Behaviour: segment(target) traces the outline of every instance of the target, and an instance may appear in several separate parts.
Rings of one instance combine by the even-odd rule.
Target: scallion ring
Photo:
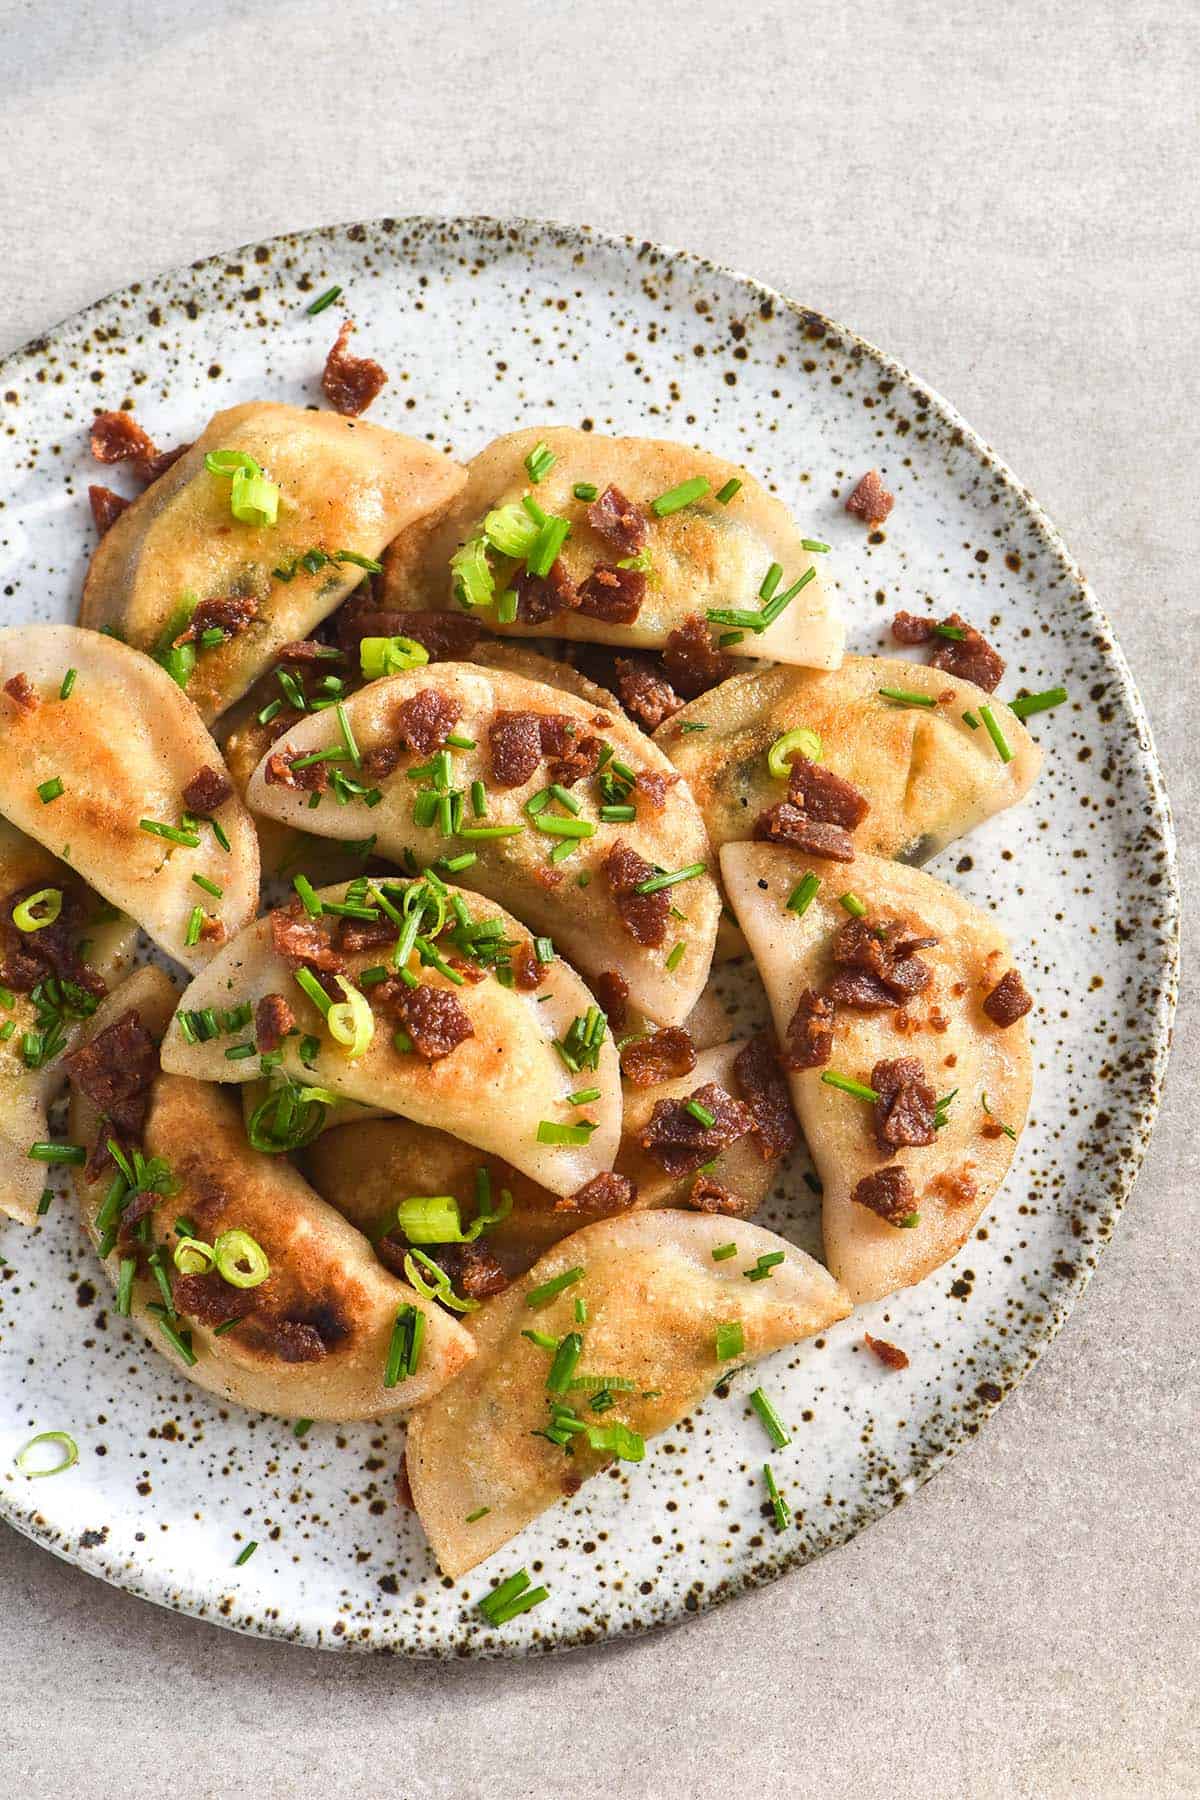
[[[807,728],[797,728],[782,735],[772,744],[768,752],[768,771],[773,778],[786,780],[790,773],[792,756],[798,755],[809,761],[821,762],[823,751],[821,739],[815,731]]]
[[[193,1236],[185,1236],[176,1243],[173,1250],[173,1262],[179,1272],[186,1275],[206,1274],[216,1266],[215,1250],[213,1246]]]
[[[267,1256],[255,1239],[243,1230],[233,1229],[220,1234],[212,1247],[216,1270],[227,1283],[242,1289],[256,1288],[269,1277],[270,1266]]]
[[[61,913],[63,902],[63,891],[56,888],[44,888],[29,896],[12,910],[12,920],[19,930],[25,933],[36,932],[56,922]]]
[[[79,1454],[76,1442],[68,1433],[61,1431],[50,1431],[35,1435],[17,1453],[14,1462],[19,1471],[28,1478],[40,1478],[64,1472],[78,1462]],[[57,1462],[48,1467],[29,1466],[33,1459],[31,1455],[44,1445],[55,1445],[60,1447],[62,1454]]]
[[[335,978],[346,999],[331,1006],[326,1016],[327,1027],[334,1040],[346,1049],[348,1060],[356,1060],[364,1054],[373,1040],[375,1025],[374,1016],[366,997],[340,974]]]

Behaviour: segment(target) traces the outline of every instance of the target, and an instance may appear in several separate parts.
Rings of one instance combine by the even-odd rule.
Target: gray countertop
[[[1198,527],[1195,489],[1198,43],[1177,0],[1013,0],[999,8],[935,0],[844,8],[614,0],[602,8],[425,0],[61,1],[0,3],[1,350],[131,278],[286,228],[388,212],[525,212],[663,239],[750,271],[891,350],[953,401],[1043,500],[1106,604],[1147,701],[1182,831],[1185,880],[1195,876]],[[1198,1793],[1197,1533],[1192,1443],[1197,1417],[1197,1107],[1189,1072],[1200,1046],[1195,1007],[1184,1004],[1162,1121],[1124,1222],[1063,1335],[974,1445],[913,1499],[839,1553],[677,1631],[534,1665],[427,1666],[317,1654],[241,1639],[128,1599],[0,1529],[0,1792],[107,1800],[176,1791],[191,1800],[577,1794],[593,1779],[620,1796],[1154,1796]]]

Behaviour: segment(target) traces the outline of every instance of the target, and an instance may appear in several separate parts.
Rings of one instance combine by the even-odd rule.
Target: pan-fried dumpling
[[[423,864],[439,859],[467,885],[510,907],[537,932],[546,934],[589,977],[613,970],[628,983],[630,1004],[664,1023],[680,1023],[696,1003],[708,974],[720,911],[704,827],[686,785],[646,737],[620,714],[603,713],[560,689],[465,663],[437,663],[370,683],[346,702],[343,714],[326,709],[298,722],[262,762],[247,791],[251,809],[293,827],[349,840],[373,833],[376,853],[400,863],[412,854]],[[339,772],[350,773],[362,797],[337,805]],[[355,767],[344,744],[355,744],[362,767]],[[662,871],[683,879],[662,885]],[[310,761],[325,754],[345,760]]]
[[[356,586],[395,534],[448,503],[465,484],[464,470],[430,445],[360,420],[276,403],[252,402],[217,413],[199,439],[116,520],[97,545],[85,585],[80,618],[87,627],[110,629],[141,650],[164,657],[189,628],[196,633],[191,656],[173,660],[204,719],[211,720],[242,695],[285,643],[304,638]],[[219,451],[249,457],[278,492],[277,517],[271,524],[248,523],[234,516],[234,473],[211,473],[205,456]],[[207,630],[221,635],[210,645],[200,634]]]
[[[481,1149],[498,1154],[557,1194],[571,1194],[612,1165],[620,1135],[621,1104],[617,1056],[589,990],[561,957],[540,967],[536,988],[502,984],[513,956],[530,955],[528,934],[507,912],[483,898],[422,880],[320,889],[314,899],[349,909],[350,916],[271,913],[246,929],[184,993],[181,1015],[254,1007],[259,1049],[280,1048],[282,1073],[297,1082],[446,1129]],[[212,1082],[252,1080],[261,1072],[258,1059],[226,1057],[235,1042],[227,1035],[202,1036],[177,1020],[162,1047],[163,1068]],[[423,928],[401,974],[390,973],[401,930],[413,937],[412,914]],[[320,977],[341,998],[339,1015],[309,998]],[[380,896],[409,923],[383,938]],[[568,1097],[586,1087],[601,1090],[595,1102],[573,1105]],[[580,1046],[586,1036],[588,1056],[563,1055],[557,1044]],[[270,1029],[279,1001],[286,1009],[280,1026]],[[341,972],[351,996],[336,981]]]
[[[558,1197],[497,1158],[485,1155],[446,1133],[403,1118],[374,1118],[341,1124],[324,1132],[304,1150],[303,1167],[316,1190],[377,1245],[382,1237],[392,1237],[380,1254],[402,1256],[404,1235],[395,1231],[399,1204],[414,1196],[448,1196],[457,1200],[461,1223],[467,1227],[476,1215],[481,1194],[489,1212],[506,1190],[512,1196],[512,1209],[498,1224],[488,1227],[478,1242],[510,1273],[526,1269],[546,1248],[590,1221],[587,1199],[579,1207],[557,1205]],[[636,1208],[686,1205],[696,1172],[670,1176],[638,1142],[658,1101],[690,1098],[697,1089],[713,1081],[736,1097],[740,1090],[732,1067],[744,1045],[734,1043],[700,1053],[689,1076],[639,1088],[625,1083],[622,1137],[614,1169],[634,1183]],[[716,1154],[710,1172],[712,1180],[738,1199],[742,1216],[750,1216],[764,1200],[779,1164],[764,1153],[759,1138],[747,1133]],[[613,1208],[602,1188],[595,1192],[592,1218]]]
[[[153,1186],[146,1230],[149,1249],[138,1253],[129,1313],[170,1361],[198,1384],[237,1403],[281,1416],[337,1419],[372,1417],[422,1404],[465,1365],[473,1352],[470,1338],[450,1315],[380,1266],[367,1240],[319,1197],[285,1158],[260,1155],[247,1144],[235,1099],[225,1090],[180,1076],[158,1075],[148,1097],[142,1147]],[[93,1022],[96,1039],[131,1012],[152,1037],[167,1027],[175,993],[161,971],[147,968],[106,1001]],[[104,1240],[103,1212],[114,1172],[110,1165],[92,1182],[83,1169],[75,1174],[85,1225],[98,1249]],[[412,1372],[384,1385],[398,1317],[410,1343],[415,1312],[425,1321]],[[85,1092],[75,1087],[71,1107],[72,1140],[92,1147],[101,1128],[101,1116]],[[120,1238],[105,1260],[106,1272],[119,1290],[123,1261],[135,1258],[134,1244]],[[218,1267],[203,1249],[176,1263],[180,1218],[191,1228],[187,1235],[218,1255]],[[269,1272],[253,1286],[227,1280],[220,1270],[254,1275],[260,1254]],[[150,1256],[171,1288],[174,1318],[163,1316],[163,1296]],[[244,1233],[253,1243],[240,1245],[226,1233]]]
[[[384,605],[398,610],[477,605],[488,627],[507,635],[543,635],[656,649],[691,616],[733,611],[761,612],[763,579],[779,564],[778,597],[797,589],[764,629],[746,629],[733,654],[832,669],[840,662],[845,630],[832,597],[786,508],[745,470],[705,451],[649,438],[612,438],[558,426],[525,429],[498,439],[471,460],[465,490],[436,522],[400,536],[385,560]],[[525,582],[526,557],[536,557],[525,499],[550,521],[566,520],[571,528],[547,581]],[[520,604],[511,620],[500,596],[520,581]],[[539,481],[532,481],[542,448],[552,460]],[[715,497],[735,480],[741,487],[723,504]],[[736,621],[710,619],[716,634],[724,635]],[[576,496],[577,484],[596,489],[592,502]],[[598,566],[614,573],[593,582]],[[667,502],[660,517],[653,503]]]
[[[467,1324],[478,1353],[469,1367],[412,1420],[408,1435],[407,1468],[416,1509],[443,1572],[455,1579],[492,1554],[547,1508],[611,1461],[613,1453],[640,1461],[641,1441],[677,1423],[704,1399],[729,1365],[716,1355],[717,1326],[740,1323],[744,1344],[735,1357],[740,1364],[804,1339],[847,1315],[851,1304],[836,1280],[804,1253],[759,1226],[689,1213],[667,1211],[624,1215],[589,1226],[554,1247],[526,1276],[470,1316]],[[523,1335],[530,1328],[560,1341],[576,1329],[582,1338],[576,1376],[613,1378],[612,1407],[599,1413],[589,1407],[587,1386],[546,1394],[553,1354]],[[552,1427],[551,1400],[566,1405],[586,1429],[562,1432],[574,1454],[540,1434]],[[544,1304],[528,1306],[529,1293],[575,1268],[583,1274]],[[767,1280],[745,1280],[761,1256],[785,1253]],[[736,1256],[714,1262],[713,1249],[733,1240]],[[579,1297],[586,1303],[587,1322],[577,1327],[574,1306]]]
[[[994,921],[938,880],[913,868],[863,855],[850,864],[829,863],[767,844],[729,844],[720,855],[726,889],[767,988],[798,1116],[823,1186],[822,1226],[827,1263],[859,1304],[920,1281],[956,1253],[1002,1182],[1026,1115],[1031,1089],[1031,1056],[1023,1013],[1030,1007],[1004,936]],[[810,871],[821,885],[802,913],[788,910],[787,902]],[[832,1074],[877,1094],[877,1104],[831,1083]],[[867,909],[858,919],[841,902],[849,893]]]
[[[715,846],[750,838],[759,813],[787,797],[788,778],[771,775],[767,758],[772,745],[789,732],[804,729],[817,733],[823,765],[854,785],[871,806],[854,833],[858,850],[920,864],[993,814],[1021,801],[1037,776],[1042,754],[1022,722],[1001,702],[969,683],[926,665],[900,660],[849,656],[834,673],[782,668],[734,677],[689,704],[660,727],[654,739],[687,778]],[[979,704],[990,704],[1014,757],[1005,764],[978,720]],[[880,695],[880,688],[906,689],[935,699],[931,708],[897,704]],[[964,719],[965,713],[976,720],[975,730]]]
[[[65,1079],[62,1059],[74,1048],[103,995],[122,980],[131,962],[137,927],[106,904],[42,847],[0,818],[0,1211],[25,1224],[33,1224],[44,1184],[45,1166],[28,1158],[30,1146],[48,1139],[47,1109]],[[35,904],[27,917],[34,922],[59,903],[57,919],[28,932],[13,923],[13,910],[48,889],[51,897]]]
[[[258,908],[259,860],[253,824],[234,793],[217,746],[176,684],[150,659],[105,635],[66,625],[31,625],[0,629],[0,707],[5,755],[0,761],[0,813],[65,861],[116,907],[130,915],[163,948],[192,971],[203,967],[220,943],[240,930]]]

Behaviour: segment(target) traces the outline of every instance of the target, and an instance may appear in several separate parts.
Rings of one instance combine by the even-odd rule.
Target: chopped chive
[[[1015,1142],[1017,1138],[1017,1133],[1014,1128],[1000,1121],[992,1111],[987,1101],[986,1090],[981,1093],[982,1109],[987,1116],[993,1119],[1003,1133],[1008,1136],[1010,1140]]]
[[[301,874],[293,878],[293,886],[304,907],[306,913],[311,917],[318,917],[324,912],[323,904],[308,878]]]
[[[866,916],[867,908],[860,898],[851,891],[839,896],[839,903],[852,917],[861,918]]]
[[[521,1335],[540,1349],[549,1352],[556,1352],[560,1340],[554,1336],[531,1329],[523,1329]]]
[[[624,803],[615,803],[600,806],[600,818],[602,822],[609,823],[630,822],[636,818],[636,810],[633,805]]]
[[[233,1061],[245,1060],[252,1057],[257,1053],[254,1043],[247,1042],[242,1044],[229,1047],[225,1052],[225,1059]]]
[[[469,1524],[476,1522],[489,1514],[491,1509],[485,1505],[477,1508],[465,1516],[465,1522]]]
[[[810,870],[803,878],[790,895],[785,908],[798,916],[803,915],[820,889],[820,879]]]
[[[308,316],[316,316],[330,306],[342,294],[342,288],[340,284],[334,284],[325,291],[308,305],[305,310]]]
[[[783,573],[782,565],[773,561],[764,577],[759,590],[759,597],[764,603],[770,600],[778,589]]]
[[[383,1379],[383,1386],[390,1389],[395,1387],[402,1377],[410,1377],[415,1374],[419,1366],[426,1328],[426,1316],[422,1310],[409,1303],[399,1307],[395,1317]]]
[[[872,1088],[835,1071],[825,1070],[821,1076],[822,1082],[850,1095],[873,1103],[879,1100],[879,1094]]]
[[[48,1188],[43,1190],[38,1202],[36,1212],[39,1217],[45,1216],[49,1209],[53,1199],[53,1191]]]
[[[555,961],[555,951],[552,939],[545,936],[539,936],[534,939],[534,950],[537,961],[544,966]]]
[[[699,732],[709,729],[708,723],[696,721],[683,721],[680,726],[680,733],[687,734]]]
[[[544,442],[539,440],[524,459],[524,465],[532,483],[536,485],[540,484],[551,469],[557,459]]]
[[[456,834],[460,837],[472,841],[484,841],[504,838],[520,834],[526,829],[524,822],[505,825],[475,826],[461,826]]]
[[[158,821],[143,819],[139,821],[139,829],[177,845],[190,848],[198,848],[200,841],[199,833],[193,829],[173,826]]]
[[[681,941],[675,944],[665,960],[665,966],[668,971],[674,972],[682,961],[686,952],[686,944]]]
[[[810,566],[786,591],[777,594],[764,605],[760,614],[761,623],[759,629],[764,630],[775,622],[799,592],[815,578],[816,570]]]
[[[190,913],[185,934],[185,947],[193,947],[199,943],[201,932],[205,919],[204,909],[197,904]]]
[[[577,1331],[572,1331],[564,1336],[557,1348],[546,1378],[546,1388],[549,1393],[562,1393],[566,1391],[577,1366],[583,1347],[583,1336]]]
[[[716,502],[727,506],[744,484],[737,478],[730,478],[717,492],[715,496]]]
[[[486,790],[482,779],[476,779],[471,783],[470,794],[472,809],[475,817],[482,818],[486,811]]]
[[[776,1529],[781,1532],[791,1524],[792,1516],[790,1508],[778,1489],[773,1472],[769,1464],[763,1464],[763,1475],[769,1497],[772,1504]]]
[[[772,1444],[777,1449],[782,1449],[791,1441],[788,1433],[773,1405],[761,1387],[753,1390],[749,1397],[749,1403],[762,1421]]]
[[[753,1268],[743,1271],[744,1277],[753,1282],[757,1282],[771,1278],[773,1269],[784,1262],[786,1258],[784,1251],[760,1254]]]
[[[239,1567],[246,1564],[258,1548],[258,1544],[256,1540],[250,1540],[239,1554],[235,1561],[235,1566]]]
[[[727,1260],[737,1254],[737,1247],[735,1242],[729,1243],[715,1247],[711,1252],[712,1260],[717,1261]]]
[[[967,634],[963,628],[954,626],[947,623],[938,623],[933,626],[934,633],[944,638],[959,641],[965,640]]]
[[[540,1121],[537,1130],[537,1142],[542,1145],[557,1146],[586,1145],[597,1126],[595,1121],[585,1121],[575,1124],[564,1125],[549,1121]]]
[[[62,795],[64,791],[64,785],[60,777],[55,777],[39,785],[36,790],[43,805],[48,804]]]
[[[697,862],[675,871],[659,874],[637,885],[633,891],[639,895],[650,895],[706,873],[706,863]]]
[[[119,1277],[117,1290],[116,1309],[119,1316],[129,1317],[131,1312],[133,1282],[137,1266],[136,1258],[123,1258],[120,1263]]]
[[[904,688],[881,687],[877,691],[880,696],[897,704],[905,706],[931,708],[935,707],[937,702],[935,697]]]
[[[335,711],[345,751],[356,767],[361,767],[362,757],[343,701],[339,700],[335,702]]]
[[[965,711],[962,716],[963,720],[972,731],[979,729],[979,721],[971,711]]]
[[[29,1159],[43,1164],[59,1166],[74,1165],[81,1165],[87,1161],[87,1150],[81,1146],[45,1142],[36,1142],[30,1146],[27,1154]]]
[[[574,1314],[575,1322],[580,1325],[586,1324],[588,1320],[588,1310],[586,1300],[580,1295],[574,1299]]]
[[[218,899],[223,898],[223,890],[220,886],[203,875],[195,872],[192,876],[193,883],[210,895]]]
[[[572,490],[575,498],[581,501],[588,502],[594,501],[598,494],[598,488],[594,483],[575,483]]]
[[[206,822],[210,825],[218,845],[228,854],[231,850],[230,841],[221,823],[216,818],[209,818]]]
[[[742,1354],[745,1348],[744,1329],[739,1321],[717,1324],[715,1338],[716,1358],[724,1363]]]
[[[1066,688],[1059,686],[1029,695],[1019,696],[1008,703],[1015,716],[1022,720],[1037,713],[1059,706],[1067,701],[1068,695]]]
[[[300,1439],[304,1438],[314,1423],[313,1419],[307,1417],[298,1419],[293,1426],[292,1431],[295,1438]]]
[[[552,784],[549,790],[550,794],[573,815],[578,815],[582,809],[582,803],[569,789],[557,784]]]
[[[175,1328],[168,1319],[160,1317],[155,1320],[160,1332],[188,1367],[194,1366],[197,1359],[192,1345],[190,1332],[182,1332]]]
[[[584,1266],[576,1266],[533,1289],[527,1294],[525,1304],[531,1308],[539,1306],[584,1277],[585,1271]]]
[[[257,720],[260,725],[266,725],[279,714],[283,707],[283,700],[277,697],[264,706],[256,715]]]
[[[588,1104],[600,1098],[601,1089],[593,1087],[576,1092],[567,1096],[567,1103],[573,1105]]]
[[[1002,762],[1006,764],[1012,760],[1014,754],[1007,742],[990,706],[986,704],[979,707],[979,716]]]
[[[703,1128],[707,1130],[715,1124],[715,1115],[702,1104],[694,1100],[690,1100],[686,1105],[685,1110],[700,1123]]]
[[[73,667],[69,667],[64,676],[59,692],[60,701],[68,699],[74,688],[77,678],[77,670]]]
[[[813,539],[801,538],[801,547],[809,553],[820,554],[829,553],[831,546],[827,543]]]
[[[312,973],[304,966],[294,971],[294,978],[297,984],[324,1016],[328,1015],[333,1002]]]
[[[706,478],[695,477],[681,483],[665,492],[649,503],[651,510],[660,519],[671,515],[700,499],[710,491],[710,483]]]
[[[741,630],[731,630],[719,635],[718,644],[721,649],[737,645],[744,641],[745,632]]]
[[[527,1573],[523,1569],[489,1593],[478,1605],[488,1623],[496,1628],[535,1606],[548,1597],[548,1589],[543,1586],[531,1589]]]
[[[547,835],[558,837],[583,840],[596,834],[596,825],[594,821],[574,818],[562,818],[541,812],[534,820],[536,829]]]

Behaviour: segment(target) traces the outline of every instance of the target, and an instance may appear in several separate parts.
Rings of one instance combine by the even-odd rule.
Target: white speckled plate
[[[6,1227],[0,1285],[0,1515],[51,1550],[132,1592],[237,1629],[316,1645],[440,1656],[573,1646],[675,1620],[820,1554],[908,1496],[971,1434],[1040,1354],[1082,1291],[1130,1188],[1152,1124],[1168,1045],[1176,948],[1176,889],[1171,822],[1149,731],[1120,653],[1073,560],[1031,497],[946,404],[899,366],[843,329],[752,282],[673,251],[540,224],[387,220],[283,238],[126,289],[26,347],[0,368],[0,621],[73,618],[90,547],[88,424],[95,410],[130,402],[159,444],[193,438],[215,408],[257,396],[315,403],[323,359],[345,310],[357,320],[356,350],[379,357],[392,376],[371,417],[469,455],[494,434],[544,419],[695,441],[747,464],[776,487],[808,531],[829,541],[855,650],[877,650],[896,607],[961,609],[1009,658],[1004,692],[1067,683],[1073,703],[1033,721],[1048,764],[1031,798],[930,865],[1003,920],[1037,999],[1033,1118],[1006,1186],[959,1257],[920,1287],[871,1308],[764,1370],[794,1440],[774,1461],[797,1522],[777,1536],[762,1505],[762,1431],[736,1387],[655,1444],[641,1468],[598,1479],[458,1585],[440,1579],[412,1514],[398,1512],[392,1487],[404,1435],[397,1425],[314,1426],[301,1446],[284,1424],[223,1407],[151,1356],[111,1311],[104,1281],[65,1196],[32,1234]],[[552,1589],[549,1601],[495,1634],[473,1607],[494,1576],[524,1564]],[[50,1481],[24,1479],[12,1457],[30,1433],[61,1427],[78,1438],[79,1466]],[[799,1165],[789,1171],[763,1221],[815,1249],[816,1209]],[[875,464],[897,497],[886,531],[867,534],[840,506],[856,477]],[[887,1374],[861,1346],[864,1326],[903,1343],[909,1370]],[[752,1015],[762,1008],[754,976],[732,969],[720,977]],[[312,320],[304,303],[336,281],[344,301]],[[234,1557],[250,1537],[261,1547],[241,1569]]]

